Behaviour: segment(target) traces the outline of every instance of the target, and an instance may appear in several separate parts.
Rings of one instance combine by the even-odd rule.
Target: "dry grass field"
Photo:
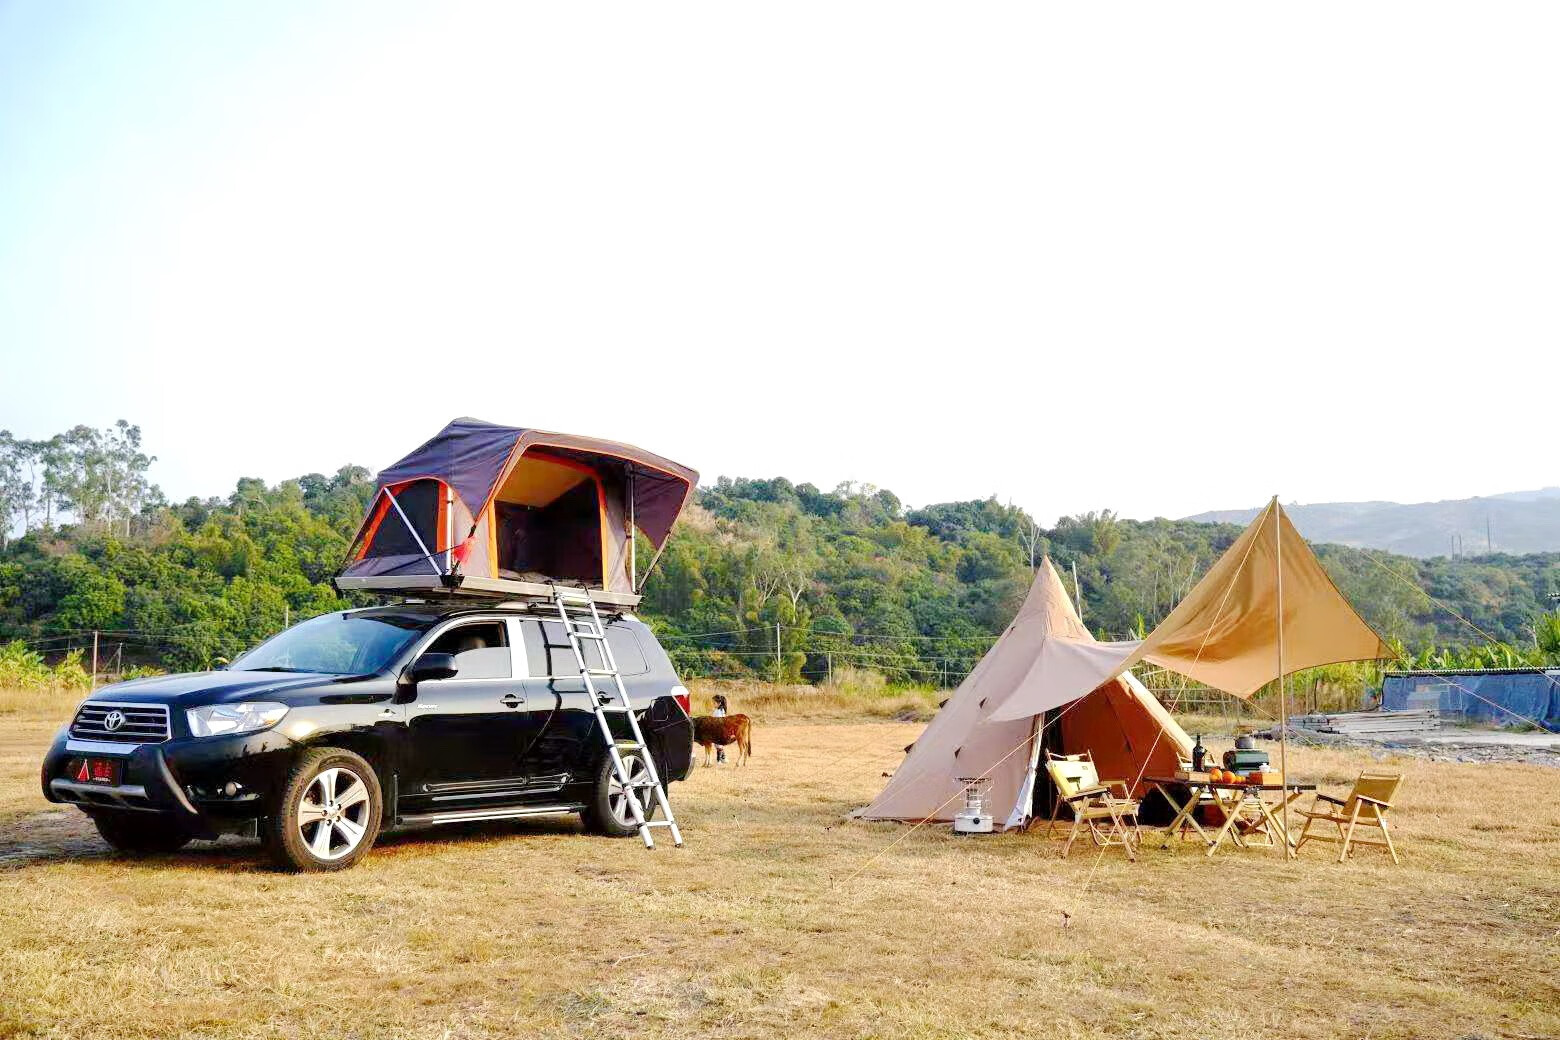
[[[341,875],[292,876],[265,869],[247,844],[198,845],[178,855],[134,861],[105,853],[79,813],[46,804],[35,790],[38,756],[72,699],[0,698],[0,1037],[442,1038],[547,1036],[894,1037],[1535,1037],[1560,1035],[1560,773],[1535,766],[1483,767],[1401,760],[1408,779],[1397,821],[1406,863],[1395,869],[1373,850],[1341,867],[1320,847],[1289,864],[1270,851],[1222,852],[1210,861],[1190,844],[1148,850],[1138,864],[1085,847],[1063,862],[1059,843],[1028,834],[965,840],[925,827],[890,849],[905,827],[843,823],[842,814],[872,796],[920,725],[862,718],[805,720],[796,693],[777,698],[755,731],[755,757],[746,768],[701,769],[673,791],[689,846],[647,852],[636,842],[585,837],[569,819],[390,835],[359,868]],[[1334,751],[1292,750],[1294,773],[1340,789],[1368,759]],[[1503,795],[1520,807],[1508,818],[1488,810]]]

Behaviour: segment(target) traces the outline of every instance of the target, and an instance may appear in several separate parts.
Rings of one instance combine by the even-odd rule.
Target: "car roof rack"
[[[550,604],[556,600],[556,584],[458,574],[449,575],[337,576],[333,582],[338,592],[355,591],[391,595],[427,597],[430,602],[437,598],[501,601],[504,606]],[[643,597],[634,593],[608,591],[603,589],[564,586],[574,593],[588,595],[590,601],[601,607],[620,610],[637,607]]]

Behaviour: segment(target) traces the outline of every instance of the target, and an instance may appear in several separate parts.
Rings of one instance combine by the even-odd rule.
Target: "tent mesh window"
[[[442,484],[434,480],[418,480],[394,489],[387,489],[387,494],[394,494],[395,502],[382,495],[378,509],[380,513],[376,529],[363,554],[365,558],[412,557],[411,565],[420,564],[426,569],[424,549],[433,554],[438,543],[438,518]],[[422,549],[416,544],[419,537],[422,541]]]

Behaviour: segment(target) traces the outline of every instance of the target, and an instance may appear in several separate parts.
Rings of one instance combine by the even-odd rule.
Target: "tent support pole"
[[[1288,787],[1289,777],[1287,769],[1287,705],[1285,671],[1284,619],[1281,512],[1277,495],[1274,495],[1272,506],[1275,534],[1276,586],[1277,614],[1277,653],[1280,718],[1280,771],[1283,789],[1280,793],[1282,820],[1282,841],[1286,858],[1293,858],[1294,851],[1289,841]]]
[[[639,590],[639,586],[636,551],[637,547],[636,530],[634,469],[629,467],[627,477],[628,508],[627,513],[627,536],[629,544],[629,557],[631,584],[631,590],[637,594]]]
[[[386,488],[385,492],[396,511],[412,536],[425,559],[433,569],[435,574],[442,577],[443,573],[433,555],[428,549],[414,526],[405,513],[393,492]]]
[[[668,537],[667,542],[663,542],[662,546],[656,550],[647,568],[644,576],[641,580],[641,585],[647,580],[655,568],[664,551],[666,545],[670,538]]]

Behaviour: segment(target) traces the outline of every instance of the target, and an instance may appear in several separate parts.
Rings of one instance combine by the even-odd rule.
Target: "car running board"
[[[402,826],[428,825],[467,822],[498,820],[539,815],[579,812],[583,807],[580,803],[526,807],[506,807],[486,809],[452,810],[444,812],[403,815],[397,817],[396,824]]]

